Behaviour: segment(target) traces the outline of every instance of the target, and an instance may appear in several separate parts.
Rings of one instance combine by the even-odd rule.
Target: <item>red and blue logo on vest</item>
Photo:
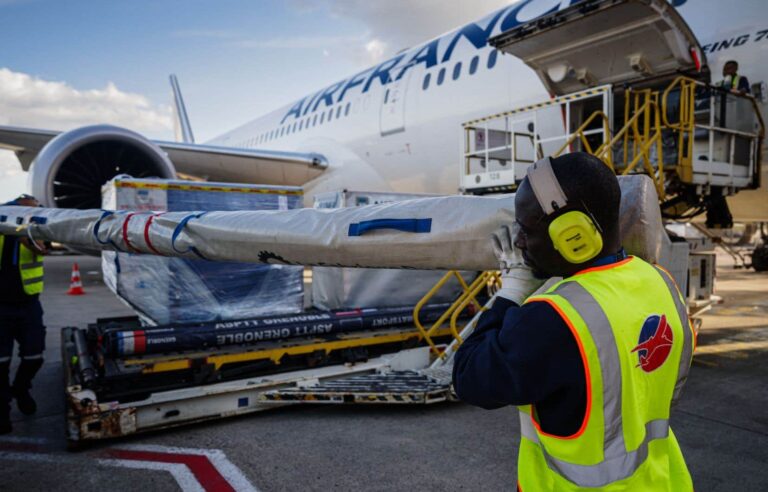
[[[646,318],[643,324],[637,346],[633,348],[631,352],[637,352],[639,360],[638,367],[640,367],[646,372],[651,372],[663,365],[667,359],[671,350],[673,342],[673,332],[671,327],[667,321],[666,315],[651,315]]]

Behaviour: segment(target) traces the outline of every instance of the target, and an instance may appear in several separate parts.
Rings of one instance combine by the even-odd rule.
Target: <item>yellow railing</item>
[[[676,166],[676,171],[682,182],[691,182],[693,177],[693,149],[694,141],[693,134],[695,127],[694,113],[695,109],[695,90],[697,85],[705,86],[688,77],[680,76],[673,80],[662,93],[661,102],[661,113],[664,127],[677,132],[678,142],[678,152]],[[672,92],[679,88],[680,93],[678,117],[678,123],[671,123],[668,118],[669,112],[669,97]]]
[[[636,94],[634,108],[631,112],[628,108],[625,114],[625,123],[621,130],[611,137],[610,124],[607,115],[602,111],[594,111],[577,130],[567,139],[565,143],[553,156],[557,156],[567,149],[578,139],[582,142],[584,151],[595,155],[608,165],[612,170],[616,171],[613,156],[613,149],[620,141],[622,144],[625,164],[620,174],[626,175],[633,171],[642,158],[645,171],[653,180],[660,199],[665,198],[664,185],[664,175],[661,140],[662,130],[658,104],[651,93]],[[593,150],[586,137],[585,131],[596,118],[602,118],[605,134],[609,139]],[[657,169],[654,168],[650,153],[653,144],[657,144]],[[632,153],[630,154],[630,145],[632,143]],[[632,160],[627,162],[631,154]],[[644,102],[639,98],[646,98]]]
[[[552,155],[558,156],[573,144],[577,138],[579,138],[586,152],[597,155],[589,143],[585,131],[594,120],[599,117],[602,119],[604,135],[610,136],[610,123],[606,114],[602,111],[594,111],[585,121],[566,141],[564,145],[556,152]],[[614,169],[612,153],[608,153],[604,161],[612,170]]]
[[[433,339],[438,330],[448,321],[451,335],[461,344],[462,340],[460,334],[461,330],[458,326],[458,322],[461,312],[471,305],[478,311],[483,309],[476,299],[478,295],[485,288],[500,287],[500,276],[498,272],[490,271],[481,273],[469,286],[458,271],[449,271],[430,289],[414,308],[413,316],[415,325],[422,337],[428,344],[433,352],[442,359],[445,355],[437,346]],[[438,291],[453,278],[457,279],[462,288],[462,293],[451,305],[429,328],[425,328],[419,318],[421,310]]]

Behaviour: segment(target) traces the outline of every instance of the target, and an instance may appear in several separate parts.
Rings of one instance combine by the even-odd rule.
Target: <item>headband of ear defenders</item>
[[[567,204],[567,198],[554,173],[551,163],[550,157],[546,157],[536,162],[528,168],[527,175],[530,185],[538,202],[546,215],[550,215],[560,209],[564,208]]]

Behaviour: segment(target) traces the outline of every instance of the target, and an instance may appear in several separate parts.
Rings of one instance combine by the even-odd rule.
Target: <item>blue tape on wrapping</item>
[[[0,222],[6,222],[7,220],[7,216],[5,215],[0,215]]]
[[[200,259],[207,260],[194,246],[185,251],[178,250],[175,246],[175,241],[183,229],[189,221],[194,218],[200,218],[208,212],[202,212],[195,214],[191,214],[182,219],[175,229],[172,235],[171,241],[171,245],[174,251],[183,254],[190,251],[200,258]]]
[[[105,241],[100,240],[99,235],[98,235],[101,223],[103,219],[116,213],[112,211],[103,211],[101,217],[99,218],[94,226],[93,235],[96,241],[100,244],[106,245],[107,244],[111,245],[114,249],[119,252],[123,252],[123,250],[116,244],[110,239],[108,239]]]
[[[29,221],[31,223],[43,225],[47,223],[47,219],[46,217],[36,216],[32,216]]]
[[[431,232],[432,218],[417,219],[378,219],[349,224],[348,236],[360,236],[371,230],[386,229],[392,229],[412,233],[427,233]]]

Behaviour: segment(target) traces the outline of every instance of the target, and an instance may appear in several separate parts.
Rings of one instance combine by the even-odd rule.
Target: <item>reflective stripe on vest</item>
[[[547,467],[558,475],[580,487],[602,487],[632,476],[647,459],[649,443],[654,440],[667,438],[670,434],[668,418],[645,421],[645,435],[637,448],[627,452],[622,414],[622,371],[618,345],[609,318],[594,296],[576,279],[568,279],[546,294],[559,296],[569,304],[582,319],[596,347],[602,383],[603,419],[603,459],[599,463],[588,465],[574,463],[552,456],[541,441],[533,422],[533,416],[520,410],[521,435],[536,444],[543,457]],[[678,397],[687,377],[692,355],[692,332],[688,321],[686,308],[674,283],[666,272],[654,267],[663,280],[671,295],[682,326],[683,345],[675,383],[673,400]]]
[[[665,419],[658,419],[647,423],[645,428],[646,436],[640,447],[630,452],[625,452],[612,458],[608,458],[596,465],[580,465],[566,462],[552,457],[542,449],[547,464],[551,469],[572,482],[583,487],[597,487],[604,486],[628,477],[645,461],[648,455],[648,445],[652,440],[666,438],[669,434],[669,421]],[[535,443],[540,444],[536,431],[528,414],[520,412],[520,418],[521,434]]]
[[[680,296],[676,285],[672,279],[670,274],[656,266],[654,266],[665,282],[672,295],[679,316],[683,324],[684,341],[682,354],[678,371],[678,377],[673,396],[673,404],[677,402],[688,375],[694,348],[693,339],[693,329],[687,315],[687,309]]]

